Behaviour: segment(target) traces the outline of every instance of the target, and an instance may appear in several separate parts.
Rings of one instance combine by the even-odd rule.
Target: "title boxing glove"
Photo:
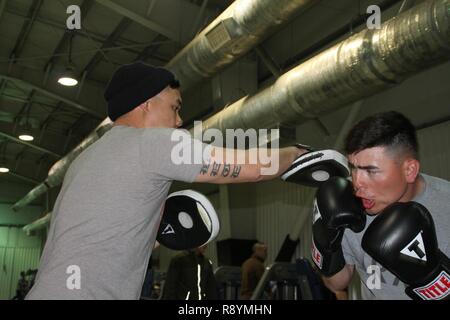
[[[353,188],[350,181],[341,177],[334,177],[321,185],[317,191],[314,204],[312,229],[313,233],[312,250],[312,259],[323,275],[330,277],[342,270],[345,265],[341,244],[342,239],[345,229],[348,228],[357,233],[361,232],[365,227],[366,217],[361,201],[353,195]]]
[[[450,299],[450,259],[442,253],[439,249],[433,220],[428,210],[421,204],[413,202],[396,203],[388,207],[379,214],[367,229],[362,240],[362,248],[379,263],[407,285],[406,294],[413,299],[434,300]]]

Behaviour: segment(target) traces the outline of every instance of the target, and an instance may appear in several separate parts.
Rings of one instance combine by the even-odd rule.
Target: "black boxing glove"
[[[312,260],[324,276],[331,277],[343,269],[345,265],[341,244],[345,228],[349,228],[355,232],[360,232],[364,229],[366,221],[366,216],[361,202],[353,193],[353,188],[350,181],[341,177],[334,177],[329,180],[320,186],[316,194],[313,213],[313,225]]]
[[[362,246],[365,251],[384,267],[407,285],[406,294],[413,299],[432,300],[450,299],[450,259],[439,250],[433,220],[428,210],[421,204],[413,202],[396,203],[388,207],[379,214],[367,229],[362,239]]]

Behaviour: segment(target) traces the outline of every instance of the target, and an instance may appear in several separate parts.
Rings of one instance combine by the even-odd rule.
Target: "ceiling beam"
[[[1,19],[4,12],[4,8],[5,10],[7,0],[0,0],[0,19]]]
[[[79,103],[70,99],[64,97],[60,95],[42,87],[34,84],[26,80],[14,77],[0,73],[0,79],[4,79],[13,82],[20,83],[26,86],[30,89],[37,91],[54,99],[63,102],[68,105],[72,106],[77,109],[84,112],[89,114],[95,118],[102,120],[106,117],[103,115],[86,106]]]
[[[59,111],[62,107],[63,104],[60,100],[56,106],[47,116],[41,123],[40,126],[40,130],[44,130],[48,124],[52,119],[53,115]]]
[[[25,103],[29,103],[31,102],[28,98],[14,95],[13,94],[9,94],[1,93],[1,89],[0,91],[0,96],[7,100]],[[40,101],[41,100],[36,100],[36,98],[34,98],[32,102],[34,104],[43,106],[51,108],[55,108],[55,105]]]
[[[110,0],[95,0],[100,4],[114,11],[120,15],[124,16],[149,29],[153,31],[163,35],[172,40],[179,43],[179,40],[175,33],[175,32],[164,27],[155,22],[152,21],[126,8],[121,6]]]
[[[117,41],[118,46],[114,48],[108,48],[108,50],[115,50],[119,48],[124,51],[135,54],[139,54],[140,51],[133,48],[144,47],[145,44],[135,42],[121,38],[120,41]],[[92,40],[97,42],[102,43],[106,40],[106,37],[90,30],[86,31],[83,29],[76,31],[76,35],[92,41]],[[63,30],[65,33],[66,29],[65,24],[57,21],[46,18],[38,17],[37,16],[36,21],[37,22],[47,26],[50,26],[56,29]],[[10,8],[6,8],[5,12],[25,19],[29,19],[18,11],[14,9]],[[167,63],[170,59],[164,56],[154,55],[153,58],[162,62]],[[58,55],[62,55],[60,52]]]
[[[195,19],[191,32],[192,37],[194,38],[198,32],[200,27],[201,27],[201,19],[203,18],[205,10],[208,4],[208,1],[210,0],[203,0],[203,1]]]
[[[10,171],[6,174],[8,175],[18,179],[29,183],[35,185],[37,185],[41,182],[36,180],[19,174],[11,171]]]
[[[27,112],[31,107],[33,103],[33,99],[36,92],[32,89],[29,94],[27,99],[28,101],[23,103],[23,105],[19,112],[15,115],[15,119],[14,121],[16,125],[16,126],[20,124],[20,118],[22,117],[23,113]]]
[[[23,141],[13,136],[6,133],[0,131],[0,137],[2,137],[8,140],[12,141],[16,143],[21,144],[28,147],[38,151],[41,152],[51,155],[58,159],[62,157],[62,156],[54,152],[42,147],[40,147],[31,143]]]
[[[28,19],[24,23],[20,32],[13,50],[10,55],[10,58],[14,60],[20,56],[29,34],[32,28],[32,26],[41,7],[44,0],[36,0],[38,1],[33,1],[30,7],[28,14]]]
[[[159,42],[165,41],[167,39],[164,35],[158,34],[153,40],[151,44],[143,49],[135,59],[135,61],[144,61],[148,59],[149,57],[153,57],[159,47]]]
[[[67,44],[70,39],[71,33],[72,32],[65,32],[63,36],[60,40],[53,52],[51,58],[47,61],[45,65],[44,70],[47,70],[48,67],[54,63],[58,54],[62,53],[62,51]],[[80,10],[84,18],[93,6],[94,2],[93,0],[84,0],[80,8]]]
[[[114,30],[108,37],[97,52],[87,64],[84,70],[86,73],[85,77],[88,77],[90,73],[94,70],[95,66],[103,59],[104,53],[102,50],[113,46],[115,42],[119,39],[122,33],[126,31],[126,29],[132,24],[132,20],[128,18],[123,18]]]

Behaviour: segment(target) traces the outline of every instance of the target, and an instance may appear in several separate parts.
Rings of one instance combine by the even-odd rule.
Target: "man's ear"
[[[405,176],[408,183],[413,183],[416,179],[419,173],[420,169],[420,163],[417,159],[409,158],[404,161],[403,167]]]

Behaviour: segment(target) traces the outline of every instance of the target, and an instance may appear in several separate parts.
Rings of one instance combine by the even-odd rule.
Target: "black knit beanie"
[[[147,65],[141,62],[137,62],[119,67],[113,75],[104,93],[104,97],[108,104],[108,116],[113,121],[132,110],[141,104],[159,93],[168,86],[176,82],[174,75],[166,69]]]

